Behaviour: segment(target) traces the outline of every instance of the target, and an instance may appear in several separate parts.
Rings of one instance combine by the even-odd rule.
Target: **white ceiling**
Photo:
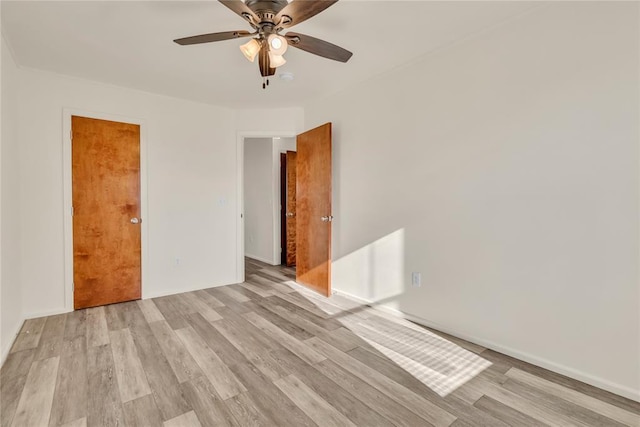
[[[300,106],[307,100],[332,92],[405,64],[416,58],[502,22],[533,7],[535,3],[512,1],[493,2],[477,1],[368,1],[342,0],[320,14],[292,29],[339,45],[355,53],[347,64],[332,61],[295,49],[289,49],[285,56],[288,63],[277,70],[295,73],[295,80],[289,83],[273,78],[268,90],[263,90],[257,63],[250,64],[237,48],[247,40],[233,40],[194,46],[177,46],[172,39],[211,32],[250,29],[244,21],[217,1],[42,1],[2,1],[2,31],[19,65],[127,87],[235,108],[249,108]]]

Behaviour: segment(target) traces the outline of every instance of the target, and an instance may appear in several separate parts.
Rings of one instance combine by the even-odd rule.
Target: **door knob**
[[[140,223],[140,219],[135,217],[133,218],[131,218],[130,221],[132,224],[136,224]]]
[[[294,217],[295,214],[292,212],[288,212],[287,214],[286,212],[286,217]]]
[[[322,218],[320,219],[324,222],[330,222],[332,221],[334,217],[331,215],[327,216],[320,217]]]

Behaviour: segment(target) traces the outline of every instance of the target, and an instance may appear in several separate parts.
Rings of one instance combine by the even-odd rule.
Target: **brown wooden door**
[[[287,265],[287,218],[286,214],[287,198],[287,190],[286,153],[280,153],[280,265]]]
[[[287,193],[286,200],[286,266],[291,267],[296,265],[296,192],[297,168],[296,163],[297,153],[292,151],[287,151],[286,156]]]
[[[74,293],[74,308],[78,309],[137,299],[141,298],[141,228],[139,220],[140,214],[140,127],[137,125],[73,116],[72,121],[72,174]]]
[[[331,290],[331,208],[332,187],[331,183],[331,122],[297,136],[297,186],[296,213],[297,231],[296,281],[326,296],[330,296]]]

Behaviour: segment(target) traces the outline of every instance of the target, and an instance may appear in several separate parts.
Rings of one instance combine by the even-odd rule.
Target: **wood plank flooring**
[[[147,300],[124,303],[26,321],[0,373],[0,427],[19,426],[369,426],[640,426],[640,404],[457,338],[416,325],[339,296],[324,298],[295,284],[293,270],[246,259],[246,283]]]

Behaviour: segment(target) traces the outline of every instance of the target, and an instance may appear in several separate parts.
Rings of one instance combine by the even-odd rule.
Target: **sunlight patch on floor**
[[[328,316],[339,321],[350,331],[369,345],[375,353],[389,360],[413,376],[443,398],[489,367],[491,363],[478,355],[430,331],[404,319],[390,315],[342,296],[335,295],[327,299],[313,292],[295,285],[299,294]]]

